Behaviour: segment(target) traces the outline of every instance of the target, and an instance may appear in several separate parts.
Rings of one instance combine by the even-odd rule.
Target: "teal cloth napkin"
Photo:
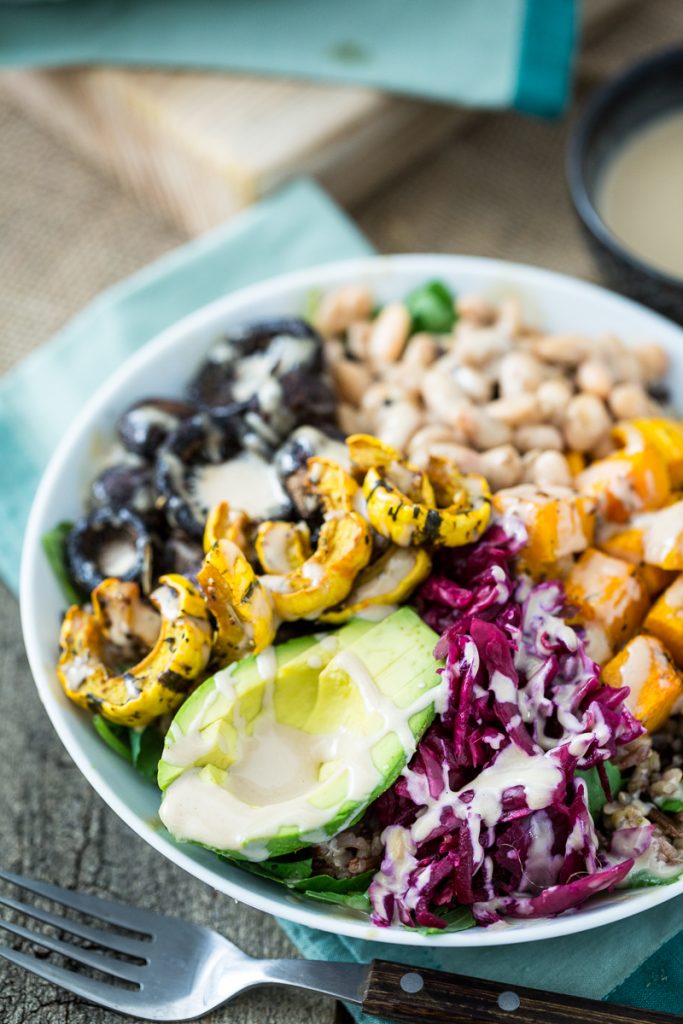
[[[69,421],[92,391],[125,357],[174,320],[229,291],[276,273],[341,258],[365,255],[371,251],[369,243],[316,185],[302,180],[269,198],[220,228],[176,250],[101,295],[58,334],[0,381],[0,572],[16,590],[21,539],[26,515],[42,468]],[[306,957],[364,961],[382,957],[535,987],[683,1012],[683,942],[675,937],[680,927],[681,899],[633,919],[576,936],[541,943],[480,950],[443,950],[410,948],[350,940],[282,921],[281,925]],[[364,1019],[355,1008],[356,1020]]]
[[[321,6],[320,0],[224,0],[192,0],[68,0],[58,3],[0,5],[0,65],[49,66],[96,63],[193,68],[274,74],[377,87],[390,91],[486,108],[516,107],[529,112],[552,115],[563,110],[571,83],[572,58],[577,38],[578,0],[399,0],[346,0]]]

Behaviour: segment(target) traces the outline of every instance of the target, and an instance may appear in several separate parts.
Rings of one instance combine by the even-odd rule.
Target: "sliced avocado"
[[[169,831],[178,839],[194,841],[231,855],[256,860],[281,855],[331,836],[358,818],[369,804],[395,780],[433,716],[445,686],[432,653],[438,636],[409,608],[402,608],[378,624],[354,619],[336,632],[276,646],[271,653],[246,659],[203,684],[179,711],[170,729],[159,769],[159,785],[165,792],[160,814]]]

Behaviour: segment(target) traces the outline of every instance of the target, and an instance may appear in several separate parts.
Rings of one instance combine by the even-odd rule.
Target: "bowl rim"
[[[603,117],[608,116],[611,108],[627,98],[644,81],[659,70],[677,66],[683,67],[683,45],[679,44],[657,52],[626,68],[595,91],[585,105],[571,134],[565,160],[565,173],[569,192],[575,209],[583,225],[593,236],[632,270],[649,278],[662,288],[683,290],[683,277],[677,277],[646,262],[626,247],[622,241],[606,224],[593,201],[584,176],[584,159],[589,147],[591,136]]]
[[[41,655],[36,596],[32,583],[41,567],[43,521],[49,523],[49,499],[64,470],[93,426],[100,408],[127,382],[193,330],[236,313],[267,296],[270,300],[293,290],[341,285],[359,279],[372,282],[395,273],[399,281],[414,271],[429,277],[472,270],[481,272],[481,276],[518,290],[526,285],[535,291],[547,284],[573,295],[593,295],[644,315],[665,333],[679,333],[683,346],[683,328],[639,303],[589,282],[540,267],[483,257],[439,254],[405,254],[348,259],[279,275],[228,294],[187,315],[156,335],[125,361],[90,397],[65,433],[47,465],[32,504],[23,544],[20,575],[20,604],[22,631],[31,670],[44,708],[69,755],[100,797],[132,830],[166,858],[220,892],[267,913],[307,927],[357,939],[407,946],[477,948],[516,944],[559,937],[616,922],[653,907],[683,893],[683,879],[667,886],[637,891],[612,904],[554,918],[535,919],[513,929],[476,928],[427,936],[400,927],[380,928],[334,911],[323,915],[284,898],[287,892],[273,885],[274,895],[263,895],[225,877],[195,860],[130,808],[102,772],[90,762],[83,749],[69,736],[68,720],[80,712],[74,705],[65,710],[52,693],[53,667],[47,668]]]

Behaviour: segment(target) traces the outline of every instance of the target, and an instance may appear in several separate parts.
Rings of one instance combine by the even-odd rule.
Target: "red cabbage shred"
[[[623,842],[623,858],[600,850],[588,806],[586,784],[574,771],[601,765],[645,730],[623,704],[628,691],[602,685],[599,666],[587,656],[581,630],[566,623],[564,586],[556,581],[537,584],[515,572],[512,562],[526,540],[522,525],[508,522],[491,527],[480,541],[467,547],[442,551],[417,597],[418,612],[441,636],[434,652],[448,686],[448,705],[431,726],[401,777],[374,805],[383,830],[384,856],[369,891],[374,924],[437,928],[447,926],[441,914],[456,905],[469,905],[478,924],[492,925],[506,917],[529,918],[558,914],[575,908],[597,891],[610,890],[628,874],[636,856],[648,845],[649,835],[641,836],[638,844]]]

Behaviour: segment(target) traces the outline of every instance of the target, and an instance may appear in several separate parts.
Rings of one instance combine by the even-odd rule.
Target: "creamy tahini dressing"
[[[113,539],[103,546],[99,559],[100,568],[105,576],[120,578],[134,568],[137,559],[134,542],[124,539]]]
[[[630,527],[642,530],[643,546],[643,557],[645,562],[657,565],[664,563],[668,557],[674,554],[680,554],[683,549],[683,502],[679,501],[669,506],[652,513],[644,513],[635,517],[631,520]]]
[[[622,145],[606,168],[598,190],[598,206],[605,223],[633,253],[656,268],[683,279],[683,201],[681,195],[683,187],[683,108],[655,119],[637,131]]]
[[[193,474],[193,491],[199,503],[208,510],[222,501],[227,501],[232,508],[239,509],[254,519],[266,519],[277,513],[288,503],[288,499],[278,479],[275,469],[266,461],[251,453],[244,453],[229,461],[197,467]]]
[[[503,795],[512,787],[523,786],[528,808],[532,811],[548,806],[552,801],[553,795],[563,778],[562,772],[552,757],[546,754],[529,755],[513,743],[500,752],[493,764],[483,769],[475,779],[454,794],[447,784],[448,767],[444,765],[445,783],[441,796],[435,800],[430,795],[427,777],[404,769],[411,798],[417,803],[425,805],[425,809],[420,815],[410,831],[418,844],[426,839],[440,824],[443,812],[448,808],[454,809],[458,817],[473,819],[478,818],[485,826],[493,826],[501,819]],[[469,799],[462,799],[466,793]]]
[[[279,401],[279,383],[274,377],[276,371],[281,377],[312,358],[316,342],[311,338],[298,338],[287,335],[281,335],[274,338],[265,350],[243,358],[237,361],[232,391],[235,401],[245,401],[258,392],[261,398],[263,388],[269,389],[267,393],[271,395],[271,405],[274,392],[273,383],[278,386],[277,396]]]
[[[382,778],[372,760],[371,749],[388,733],[396,733],[409,759],[417,745],[408,723],[411,717],[431,704],[440,703],[440,690],[447,687],[442,681],[420,693],[408,708],[399,709],[379,691],[362,661],[350,651],[344,649],[333,658],[337,667],[348,675],[359,693],[374,727],[369,737],[343,728],[329,734],[314,735],[277,723],[272,699],[277,662],[272,648],[258,656],[257,663],[267,697],[250,736],[235,718],[239,746],[234,764],[227,773],[225,786],[202,778],[200,768],[190,766],[166,790],[159,815],[172,835],[218,848],[236,850],[250,844],[243,852],[252,860],[269,856],[260,840],[284,827],[294,827],[306,837],[320,837],[322,829],[344,802],[363,803]],[[193,765],[214,741],[203,738],[200,727],[206,708],[164,754],[166,761],[179,766]],[[322,765],[326,765],[324,785],[345,775],[338,806],[319,808],[303,797],[318,790]],[[234,692],[230,670],[217,674],[217,687],[226,694]],[[337,639],[333,635],[320,642],[331,651],[337,650]],[[355,806],[349,817],[353,818],[360,808]]]

